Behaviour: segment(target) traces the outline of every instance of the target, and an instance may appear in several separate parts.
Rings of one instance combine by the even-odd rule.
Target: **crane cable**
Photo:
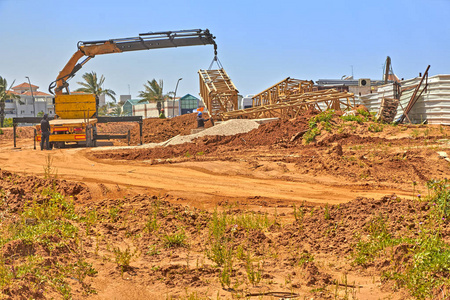
[[[215,61],[216,62],[219,68],[219,69],[223,69],[223,67],[217,55],[215,55],[208,69],[208,70],[212,70],[211,69],[213,65]]]
[[[212,70],[211,69],[213,65],[215,61],[216,62],[219,68],[219,69],[223,69],[223,67],[219,59],[218,60],[217,51],[217,45],[218,44],[214,43],[214,57],[208,69],[208,70]]]

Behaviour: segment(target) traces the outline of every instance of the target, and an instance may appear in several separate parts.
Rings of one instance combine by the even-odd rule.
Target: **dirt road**
[[[250,199],[262,199],[267,202],[281,204],[301,202],[337,204],[349,201],[359,196],[378,198],[388,194],[396,193],[403,196],[410,196],[410,192],[400,190],[371,188],[350,183],[337,182],[325,177],[301,177],[280,172],[257,172],[243,162],[193,162],[174,164],[153,165],[149,162],[139,162],[93,159],[89,154],[91,150],[87,149],[61,149],[50,151],[33,150],[30,145],[20,145],[21,149],[13,149],[9,144],[2,144],[0,158],[0,168],[14,172],[40,175],[44,175],[44,167],[47,163],[48,157],[52,159],[51,168],[56,172],[59,179],[78,181],[86,183],[95,194],[99,184],[108,186],[109,191],[120,185],[119,190],[124,190],[130,194],[140,192],[144,190],[158,194],[169,194],[196,206],[206,208],[225,200],[234,201],[243,201]]]

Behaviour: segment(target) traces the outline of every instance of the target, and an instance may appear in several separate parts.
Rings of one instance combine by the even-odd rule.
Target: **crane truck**
[[[50,141],[51,147],[62,147],[67,143],[84,143],[88,146],[96,146],[96,140],[110,138],[110,136],[97,135],[96,123],[109,122],[136,121],[134,117],[98,117],[98,100],[94,94],[70,94],[68,80],[75,76],[76,72],[80,70],[84,64],[97,55],[135,51],[201,45],[214,45],[214,55],[217,56],[217,47],[214,36],[207,30],[195,29],[189,30],[142,33],[137,37],[92,41],[80,41],[77,45],[78,49],[60,72],[56,80],[49,85],[49,92],[55,95],[55,113],[59,118],[50,120]],[[40,125],[36,125],[35,143],[41,141]],[[139,116],[140,122],[141,142],[142,144],[142,118]],[[24,121],[24,117],[16,122]],[[78,63],[84,56],[84,60]]]

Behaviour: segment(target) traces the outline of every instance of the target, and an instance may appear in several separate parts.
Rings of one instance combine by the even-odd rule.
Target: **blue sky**
[[[386,56],[391,56],[394,72],[401,78],[414,78],[430,64],[430,75],[450,73],[450,0],[306,1],[200,1],[88,0],[69,1],[39,0],[0,0],[0,76],[19,84],[26,81],[25,75],[44,92],[76,50],[77,42],[115,38],[136,37],[138,33],[190,29],[209,29],[216,37],[219,60],[242,95],[255,94],[287,77],[310,80],[340,77],[353,74],[355,78],[381,79]],[[94,71],[105,76],[105,87],[114,90],[117,95],[131,93],[135,99],[146,80],[163,79],[165,92],[174,91],[177,80],[182,77],[176,95],[181,96],[188,93],[198,96],[199,86],[197,70],[208,68],[213,58],[213,47],[209,45],[100,55],[88,62],[70,82],[71,90],[76,89],[83,73]]]

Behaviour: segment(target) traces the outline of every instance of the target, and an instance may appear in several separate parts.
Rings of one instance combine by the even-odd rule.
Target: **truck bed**
[[[93,124],[97,123],[97,119],[95,118],[91,119],[86,119],[88,120],[82,119],[57,119],[49,121],[50,123],[50,125],[57,125],[55,126],[68,125],[86,124]]]

